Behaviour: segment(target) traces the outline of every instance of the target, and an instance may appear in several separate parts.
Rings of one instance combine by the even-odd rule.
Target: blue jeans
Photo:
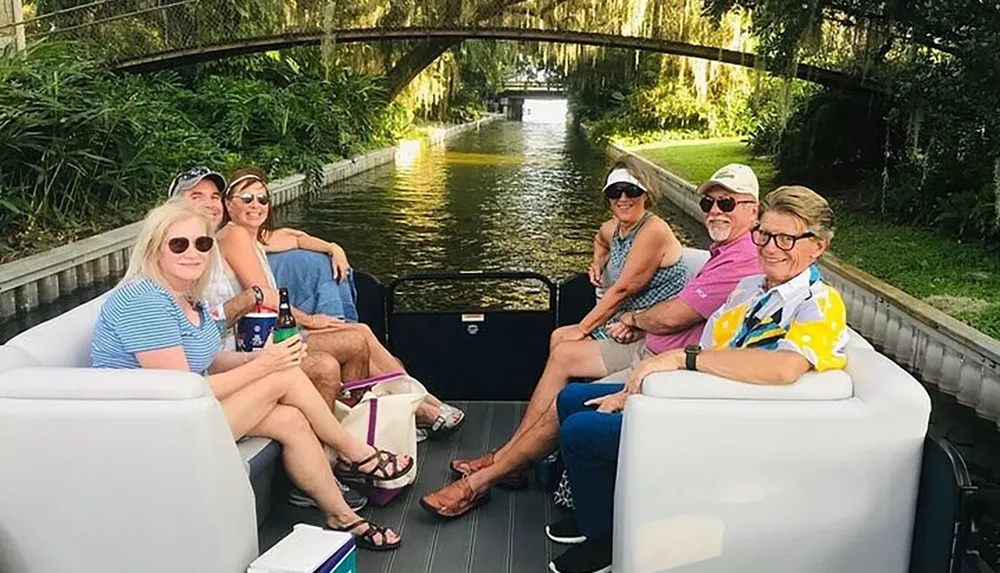
[[[562,456],[572,490],[577,522],[582,533],[591,539],[610,536],[613,529],[613,504],[619,445],[622,423],[622,414],[599,414],[593,406],[583,406],[587,400],[622,391],[623,384],[599,383],[582,384],[574,383],[562,390],[557,399]]]
[[[300,249],[268,254],[268,261],[279,287],[289,288],[290,301],[293,306],[308,314],[321,314],[344,319],[351,322],[359,321],[356,305],[356,292],[353,270],[349,271],[348,276],[339,282],[334,281],[331,257],[326,254]]]

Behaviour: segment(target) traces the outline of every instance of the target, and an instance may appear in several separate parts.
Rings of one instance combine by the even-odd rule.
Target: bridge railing
[[[565,85],[560,82],[521,81],[509,81],[504,83],[503,87],[503,91],[509,92],[526,91],[544,91],[561,92],[565,91]]]

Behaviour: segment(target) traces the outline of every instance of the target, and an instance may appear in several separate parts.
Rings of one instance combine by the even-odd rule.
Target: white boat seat
[[[697,372],[680,371],[674,372],[653,374],[644,378],[642,395],[659,398],[717,400],[731,400],[820,401],[841,400],[853,397],[853,387],[850,377],[843,371],[830,371],[822,373],[810,372],[801,377],[796,383],[786,386],[772,386],[748,384]]]
[[[280,444],[269,438],[257,437],[248,437],[237,442],[237,446],[246,466],[246,470],[249,475],[254,476],[264,469],[265,464],[269,462],[273,462],[275,457],[280,455]]]
[[[644,380],[642,394],[629,397],[624,414],[615,493],[614,570],[621,573],[769,571],[823,573],[907,573],[923,445],[929,421],[930,401],[926,391],[910,374],[859,341],[848,346],[846,373],[808,375],[791,385],[770,387],[733,382],[686,371],[651,375]]]
[[[265,438],[252,438],[235,443],[222,409],[204,378],[190,373],[154,370],[113,370],[89,368],[90,341],[94,323],[105,295],[20,334],[0,347],[0,435],[17,438],[0,440],[0,458],[9,461],[17,472],[0,472],[0,570],[24,573],[74,573],[78,571],[141,571],[153,573],[242,573],[258,554],[257,525],[267,507],[274,469],[280,458],[280,445]]]
[[[710,257],[709,251],[700,249],[684,248],[682,255],[682,259],[686,264],[692,277],[696,274]]]
[[[272,486],[276,469],[281,462],[281,445],[272,439],[260,437],[248,437],[236,442],[239,452],[243,459],[245,468],[254,492],[257,520],[258,525],[264,521],[270,507]]]
[[[88,367],[90,363],[90,347],[94,321],[108,293],[72,309],[52,320],[40,324],[18,335],[0,347],[0,372],[17,367],[41,366],[58,367]],[[273,469],[271,465],[280,457],[280,445],[268,438],[247,438],[239,442],[238,447],[246,465],[246,470],[252,479],[264,472]]]

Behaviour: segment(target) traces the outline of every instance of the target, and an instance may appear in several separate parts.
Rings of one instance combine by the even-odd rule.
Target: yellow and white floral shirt
[[[793,351],[805,357],[816,370],[842,369],[846,362],[844,350],[848,339],[845,307],[839,292],[822,282],[818,266],[814,264],[788,282],[767,290],[763,274],[748,277],[739,282],[725,304],[708,319],[701,340],[701,347],[708,349],[739,348],[755,348]]]

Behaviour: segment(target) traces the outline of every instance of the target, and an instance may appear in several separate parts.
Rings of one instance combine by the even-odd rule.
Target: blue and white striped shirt
[[[205,305],[199,305],[200,325],[193,325],[179,306],[174,296],[149,279],[140,279],[117,287],[103,305],[96,323],[92,341],[91,356],[92,366],[98,368],[132,369],[141,367],[135,356],[136,353],[179,346],[183,348],[191,372],[205,374],[220,349],[221,341],[219,331]]]

